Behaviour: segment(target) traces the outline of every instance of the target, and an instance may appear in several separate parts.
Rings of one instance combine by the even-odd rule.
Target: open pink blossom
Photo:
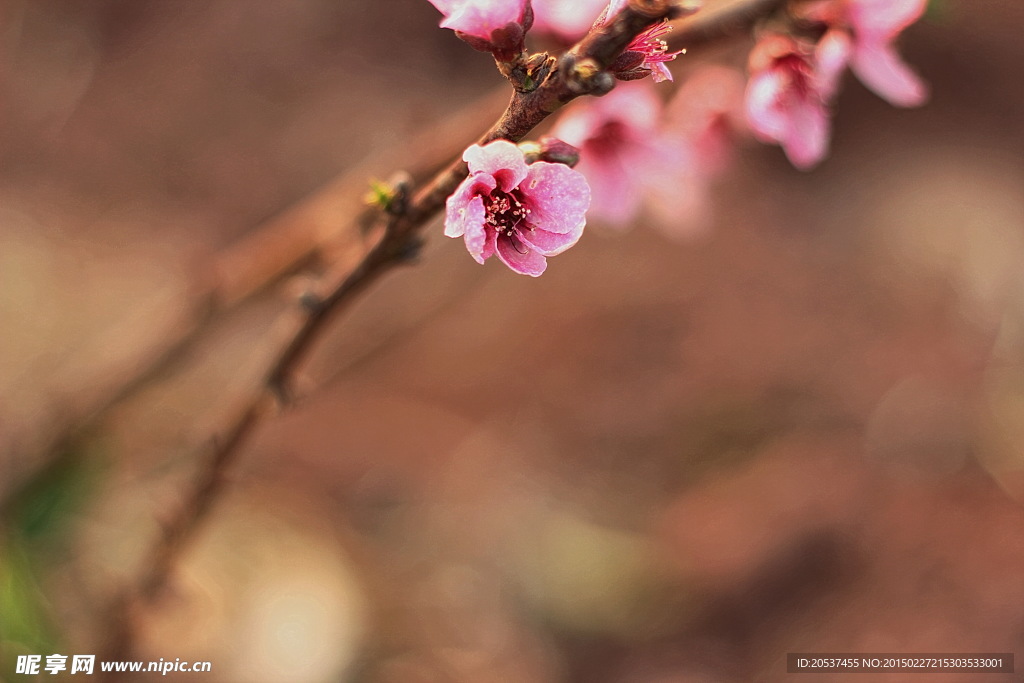
[[[861,82],[895,106],[911,107],[921,105],[927,99],[927,88],[921,80],[900,58],[893,44],[902,31],[920,18],[926,8],[927,0],[819,0],[806,7],[805,16],[829,26],[829,34],[842,34],[851,41],[850,66]]]
[[[469,254],[481,264],[493,254],[515,272],[537,277],[546,269],[546,257],[557,255],[575,244],[582,234],[590,201],[590,189],[583,175],[566,165],[541,161],[528,165],[521,150],[508,140],[498,140],[483,146],[473,145],[462,155],[469,168],[469,175],[448,199],[446,206],[445,234],[450,237],[463,237]]]
[[[755,135],[764,141],[779,143],[794,166],[804,169],[814,166],[826,156],[830,134],[830,103],[835,93],[839,77],[848,60],[849,42],[839,35],[826,35],[814,49],[788,36],[773,34],[761,39],[750,55],[750,78],[745,95],[747,118]]]
[[[532,23],[532,13],[529,0],[428,0],[445,16],[439,26],[456,31],[457,35],[477,50],[504,53],[508,56],[522,50],[524,35]]]

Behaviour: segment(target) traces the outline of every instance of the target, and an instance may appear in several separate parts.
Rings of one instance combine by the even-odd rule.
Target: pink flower
[[[795,166],[804,170],[814,166],[826,156],[830,134],[830,103],[835,93],[839,77],[848,60],[849,43],[838,35],[826,35],[814,50],[788,36],[773,34],[761,40],[750,54],[750,76],[745,97],[748,121],[756,136],[765,141],[779,143]]]
[[[722,173],[731,160],[733,147],[738,137],[747,132],[743,109],[743,100],[746,81],[742,74],[735,69],[716,65],[705,65],[692,73],[677,91],[670,104],[668,112],[671,127],[679,132],[689,143],[696,164],[705,176],[713,177]]]
[[[533,30],[551,35],[569,45],[584,37],[594,24],[595,20],[607,4],[606,0],[531,0],[535,18]]]
[[[445,16],[439,26],[456,31],[457,35],[477,50],[501,53],[504,57],[509,58],[523,49],[523,39],[532,22],[532,15],[529,0],[428,0]]]
[[[590,188],[581,174],[565,165],[540,161],[528,165],[521,150],[508,140],[498,140],[483,146],[473,145],[462,155],[469,168],[469,175],[448,199],[446,206],[445,234],[450,237],[463,237],[470,255],[481,264],[493,254],[515,272],[537,277],[546,269],[546,257],[557,255],[575,244],[582,234],[590,201]]]
[[[666,20],[650,27],[636,37],[627,47],[623,53],[608,70],[621,80],[634,80],[642,78],[650,74],[655,82],[670,81],[674,79],[666,64],[685,51],[669,52],[667,42],[663,37],[673,29]],[[595,28],[609,22],[628,5],[628,0],[611,0],[594,24]],[[690,13],[696,11],[697,4],[691,3],[680,8],[681,12]]]
[[[536,18],[535,29],[554,35],[563,42],[573,42],[583,37],[590,29],[603,26],[626,7],[628,0],[612,0],[606,3],[602,0],[532,0]],[[683,51],[669,52],[664,36],[673,29],[666,21],[650,27],[635,38],[609,70],[620,80],[635,80],[651,75],[656,82],[673,79],[666,63],[675,59]],[[692,3],[682,8],[682,12],[693,12],[696,5]]]
[[[810,5],[806,12],[808,18],[827,24],[830,34],[843,34],[852,43],[850,66],[861,82],[893,105],[907,107],[921,105],[927,97],[927,88],[921,80],[900,58],[893,43],[904,29],[919,19],[926,7],[928,0],[828,0]]]
[[[666,21],[650,27],[636,37],[617,60],[608,68],[619,80],[634,80],[642,78],[650,74],[655,82],[672,81],[673,77],[666,64],[685,51],[668,52],[668,45],[663,36],[673,29]]]
[[[575,105],[562,116],[553,130],[553,134],[580,149],[580,162],[576,168],[587,178],[592,190],[591,214],[616,225],[626,225],[635,217],[642,203],[644,180],[654,169],[660,169],[663,164],[662,153],[669,148],[658,145],[654,135],[660,126],[662,103],[647,85],[620,86],[601,98],[588,99]]]
[[[645,207],[652,211],[654,225],[674,237],[692,234],[705,226],[710,216],[710,205],[706,200],[708,184],[702,169],[697,167],[690,142],[664,115],[664,107],[649,81],[621,85],[604,97],[585,100],[576,104],[563,115],[554,130],[555,134],[580,148],[580,161],[577,167],[591,185],[593,197],[590,214],[616,227],[628,227]]]

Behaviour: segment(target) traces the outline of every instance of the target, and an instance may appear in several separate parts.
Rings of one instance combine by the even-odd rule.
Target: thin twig
[[[275,400],[286,407],[290,401],[292,378],[326,327],[362,290],[393,268],[408,261],[418,248],[420,230],[443,208],[445,200],[469,172],[462,160],[453,163],[436,177],[369,231],[357,256],[351,254],[331,270],[321,283],[321,290],[303,298],[304,315],[267,373],[265,386],[252,397],[200,471],[183,504],[143,562],[138,582],[122,591],[112,605],[107,622],[109,640],[103,659],[124,660],[133,651],[133,618],[163,592],[172,569],[188,542],[194,537],[225,487],[225,475],[264,417],[274,409]],[[559,61],[550,58],[539,86],[530,92],[515,92],[501,117],[478,141],[481,145],[500,138],[519,141],[559,107],[581,95],[602,90],[601,76],[635,36],[650,26],[675,14],[671,0],[631,0],[630,4],[610,22],[593,30]],[[754,0],[753,4],[764,7],[764,0]]]
[[[763,18],[771,15],[786,5],[789,0],[749,0],[745,2],[736,2],[722,9],[708,12],[700,12],[678,23],[668,38],[670,49],[683,49],[692,50],[706,44],[723,40],[749,31],[750,27]]]
[[[360,260],[365,249],[361,231],[356,227],[365,208],[363,195],[370,179],[411,159],[415,160],[410,172],[415,181],[426,181],[460,153],[471,140],[460,138],[466,130],[478,130],[488,124],[508,95],[503,86],[472,102],[456,114],[431,126],[400,147],[384,153],[375,152],[370,159],[353,167],[292,208],[258,226],[246,236],[196,269],[196,284],[184,298],[180,313],[168,314],[152,345],[122,360],[105,374],[117,381],[96,382],[93,397],[83,409],[62,409],[59,422],[34,449],[24,474],[0,483],[0,516],[8,500],[22,485],[84,439],[117,407],[175,370],[222,315],[288,277],[325,262],[336,263],[350,253]]]

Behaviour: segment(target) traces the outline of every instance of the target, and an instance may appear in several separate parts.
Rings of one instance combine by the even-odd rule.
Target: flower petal
[[[440,27],[453,29],[489,41],[493,31],[504,27],[509,23],[517,23],[522,20],[526,0],[429,0],[447,17],[441,22]]]
[[[644,196],[643,185],[653,173],[649,158],[639,153],[628,154],[629,150],[611,149],[583,157],[577,168],[587,179],[591,187],[591,203],[587,213],[615,227],[627,227],[638,213]]]
[[[848,12],[848,20],[855,30],[858,40],[890,39],[921,17],[927,6],[927,0],[847,0]]]
[[[459,0],[428,0],[436,9],[446,16],[452,12],[457,5]]]
[[[806,170],[818,164],[827,155],[830,130],[829,112],[820,103],[809,99],[805,99],[791,105],[789,116],[789,128],[780,141],[788,157],[794,166],[802,170]]]
[[[815,50],[815,58],[816,66],[815,73],[816,89],[823,100],[830,101],[835,94],[842,74],[849,62],[853,44],[849,34],[844,31],[836,30],[829,30],[821,40]]]
[[[510,238],[506,236],[498,236],[495,231],[493,241],[498,258],[515,272],[534,277],[541,275],[546,268],[546,258],[540,253],[525,246],[525,253],[518,250],[513,245]]]
[[[584,176],[577,171],[561,164],[542,162],[536,162],[529,167],[527,178],[520,184],[519,188],[524,199],[531,211],[530,220],[531,224],[548,232],[563,233],[571,232],[584,220],[586,211],[590,203],[590,189]]]
[[[574,229],[566,233],[554,233],[538,228],[520,231],[519,236],[522,242],[528,247],[545,256],[556,256],[576,244],[582,235],[586,223],[585,219]]]
[[[654,82],[673,81],[673,77],[667,66],[662,62],[655,62],[648,64],[650,69],[652,78]]]
[[[535,20],[532,31],[554,34],[568,42],[575,42],[586,34],[605,5],[604,0],[532,0],[532,6],[535,16]]]
[[[852,59],[852,69],[861,81],[869,88],[895,106],[912,107],[922,105],[927,98],[927,85],[902,61],[891,43],[874,42],[870,43],[860,42],[855,47]]]
[[[772,69],[767,71],[753,75],[748,84],[745,100],[747,120],[755,134],[763,140],[776,141],[783,136],[788,127],[785,114],[780,105],[780,101],[790,81],[777,69]]]
[[[486,195],[497,186],[494,178],[485,174],[476,174],[466,178],[446,202],[445,235],[451,237],[460,237],[473,225],[483,225],[485,217],[484,206],[480,195]]]
[[[485,258],[483,254],[486,238],[486,228],[484,223],[485,213],[482,197],[476,196],[470,204],[469,211],[465,225],[464,240],[469,253],[479,263],[484,263]]]
[[[468,163],[470,174],[482,173],[491,175],[497,180],[501,190],[507,192],[519,185],[527,175],[528,168],[521,150],[512,142],[505,140],[496,140],[484,146],[473,145],[464,152],[463,159]]]

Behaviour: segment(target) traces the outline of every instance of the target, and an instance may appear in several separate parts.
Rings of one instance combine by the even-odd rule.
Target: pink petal
[[[484,260],[482,255],[486,238],[484,219],[485,211],[482,198],[477,196],[470,204],[465,225],[464,240],[468,251],[473,258],[482,264]]]
[[[482,199],[478,196],[487,194],[496,187],[496,182],[491,176],[482,174],[467,177],[446,201],[445,235],[451,237],[459,237],[466,233],[467,229],[473,225],[483,225],[485,214]]]
[[[777,68],[752,76],[748,84],[745,98],[747,118],[752,130],[763,140],[778,141],[789,127],[780,105],[780,99],[789,82]]]
[[[893,37],[921,17],[927,5],[927,0],[847,0],[848,12],[848,20],[855,30],[858,40],[868,40]]]
[[[853,53],[852,68],[860,80],[869,88],[895,106],[912,107],[922,105],[927,98],[927,87],[915,73],[902,61],[891,43],[858,43]]]
[[[509,23],[516,23],[522,20],[526,0],[429,0],[447,17],[440,23],[442,27],[459,31],[488,41],[493,31],[504,27]]]
[[[470,174],[482,173],[491,175],[497,180],[501,190],[507,192],[519,185],[527,175],[528,168],[521,150],[512,142],[505,140],[496,140],[482,147],[478,145],[473,145],[464,152],[463,160],[467,162]]]
[[[492,256],[495,252],[495,241],[496,231],[492,228],[485,227],[486,233],[483,248],[479,256],[478,262],[482,263]]]
[[[626,225],[636,215],[643,197],[643,185],[655,171],[650,169],[661,161],[663,148],[657,132],[661,126],[663,104],[648,80],[620,84],[609,94],[599,99],[591,98],[575,104],[562,116],[553,132],[556,136],[580,148],[581,160],[576,169],[584,175],[591,187],[590,213],[612,224]]]
[[[681,137],[689,144],[690,164],[701,169],[701,175],[712,176],[722,173],[730,159],[734,142],[747,125],[743,113],[743,99],[746,80],[739,72],[731,68],[711,65],[701,67],[691,75],[676,93],[670,105],[670,115],[673,127],[679,130]]]
[[[808,99],[793,104],[790,110],[790,126],[780,141],[787,156],[796,168],[806,170],[820,162],[827,155],[830,130],[828,111],[819,103]]]
[[[530,230],[520,231],[519,235],[521,240],[526,246],[547,257],[558,255],[574,245],[581,238],[585,225],[585,220],[574,229],[566,233],[554,233],[537,228]]]
[[[446,16],[451,13],[460,0],[428,0],[439,11]]]
[[[493,240],[498,258],[515,272],[534,277],[541,275],[546,268],[546,259],[542,254],[527,247],[525,253],[519,253],[507,237],[498,238],[497,233],[493,233],[495,236]]]
[[[624,9],[628,4],[628,0],[610,0],[606,9],[608,18],[612,18]]]
[[[594,27],[603,26],[625,8],[628,3],[628,0],[610,0],[593,24]]]
[[[662,62],[656,62],[649,64],[651,75],[654,82],[673,81],[673,77],[667,66]]]
[[[567,233],[575,229],[584,219],[586,211],[590,203],[590,189],[584,176],[580,173],[562,164],[543,162],[536,162],[529,167],[527,178],[520,184],[519,188],[525,201],[531,210],[530,223],[548,232]]]
[[[643,196],[636,184],[637,176],[630,173],[629,163],[618,153],[606,154],[598,158],[583,158],[577,167],[587,178],[592,190],[592,200],[589,210],[591,214],[613,225],[626,226],[637,215]]]
[[[845,31],[835,30],[829,30],[821,40],[815,50],[816,72],[816,89],[823,100],[828,101],[835,95],[841,75],[850,61],[850,57],[853,47],[851,38]]]
[[[567,41],[575,41],[584,36],[592,26],[605,4],[605,0],[531,0],[535,18],[532,30],[556,35]]]
[[[597,133],[604,124],[614,121],[625,126],[627,136],[641,138],[649,136],[651,130],[657,127],[663,108],[662,102],[649,82],[643,80],[620,84],[608,94],[600,98],[586,98],[574,104],[559,120],[553,133],[556,137],[580,148]]]
[[[689,220],[689,214],[697,204],[695,200],[699,188],[700,193],[707,193],[710,175],[707,168],[696,164],[694,151],[684,139],[678,139],[665,144],[666,148],[661,167],[650,168],[645,185],[645,190],[651,200],[648,205],[661,218],[670,218],[667,223],[677,223]]]

